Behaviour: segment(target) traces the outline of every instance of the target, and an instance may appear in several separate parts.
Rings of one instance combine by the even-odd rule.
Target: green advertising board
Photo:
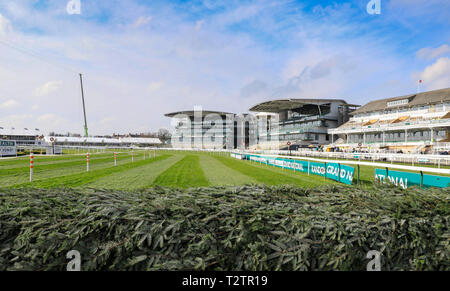
[[[411,186],[434,187],[445,188],[450,186],[450,177],[424,174],[398,171],[388,170],[390,169],[375,169],[375,179],[380,182],[384,183],[387,181],[395,185],[406,189]]]
[[[1,140],[0,143],[0,147],[15,147],[16,145],[15,141],[11,141]]]
[[[321,176],[325,176],[326,172],[325,163],[310,162],[310,173]]]
[[[353,180],[355,169],[349,166],[336,163],[329,163],[311,162],[298,160],[278,158],[247,154],[246,157],[247,160],[285,169],[292,170],[305,173],[307,172],[316,175],[332,179],[339,182],[351,185]]]
[[[17,154],[16,143],[15,141],[7,140],[0,140],[0,157],[7,156],[13,156]]]
[[[327,166],[327,172],[326,177],[336,181],[351,185],[353,180],[354,172],[355,172],[354,168],[349,166],[337,163],[328,163]]]

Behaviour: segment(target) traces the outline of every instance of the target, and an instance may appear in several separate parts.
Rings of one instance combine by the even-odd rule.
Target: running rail
[[[262,156],[276,158],[292,159],[313,161],[325,163],[337,163],[355,165],[364,165],[383,168],[402,169],[406,170],[427,172],[431,173],[450,174],[450,169],[442,169],[427,167],[420,167],[400,165],[381,163],[369,162],[365,162],[342,160],[335,160],[319,159],[304,157],[291,156],[275,155],[257,154],[249,153],[244,153],[256,156]],[[234,152],[237,154],[243,154],[238,152]]]

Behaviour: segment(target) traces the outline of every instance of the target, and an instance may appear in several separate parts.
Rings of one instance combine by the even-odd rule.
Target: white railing
[[[305,157],[280,155],[281,154],[274,154],[270,155],[264,154],[264,156],[282,158],[304,160],[320,162],[333,163],[338,163],[352,165],[361,165],[377,167],[384,168],[388,168],[405,170],[414,171],[444,174],[450,175],[450,169],[445,169],[429,167],[422,167],[403,165],[372,162],[357,161],[324,159],[318,159]]]
[[[356,153],[334,152],[302,151],[304,150],[297,151],[279,150],[262,150],[260,151],[248,151],[252,153],[276,155],[289,155],[295,157],[309,157],[331,159],[335,160],[340,159],[364,161],[371,161],[371,163],[379,162],[380,161],[394,163],[405,163],[410,164],[413,166],[420,164],[429,164],[434,165],[439,168],[442,166],[450,166],[450,156],[446,155],[415,154],[382,153]]]
[[[404,122],[384,124],[382,125],[375,123],[376,124],[366,126],[358,125],[353,126],[349,125],[328,130],[328,133],[333,134],[337,134],[351,132],[360,132],[383,131],[388,131],[406,129],[428,128],[444,126],[450,126],[450,119],[443,119],[439,120],[435,119],[433,120],[409,121]]]

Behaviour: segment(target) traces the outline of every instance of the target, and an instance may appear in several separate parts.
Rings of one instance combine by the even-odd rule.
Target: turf
[[[263,184],[270,185],[286,184],[303,186],[304,187],[313,187],[325,184],[335,183],[334,181],[326,180],[322,177],[316,176],[308,176],[307,174],[290,171],[259,164],[246,161],[242,161],[227,157],[215,156],[215,158],[228,168],[249,176],[258,182]]]
[[[85,184],[83,187],[121,190],[133,190],[144,189],[150,187],[158,176],[183,158],[185,156],[179,155],[169,156],[167,159],[159,160],[141,167],[134,168],[125,172],[119,172],[98,179],[92,182]]]
[[[95,170],[88,172],[79,173],[71,175],[61,176],[54,178],[44,179],[31,183],[30,182],[22,184],[15,185],[14,188],[28,187],[43,188],[68,187],[78,187],[94,181],[100,178],[105,177],[112,174],[120,172],[125,172],[131,169],[149,164],[170,157],[167,155],[162,155],[155,158],[140,161],[133,163],[130,162],[125,164],[113,167],[109,167],[104,169]]]
[[[75,160],[62,163],[60,159],[53,164],[42,165],[39,161],[35,163],[34,174],[34,181],[37,182],[44,179],[50,179],[54,178],[56,179],[62,176],[67,176],[75,174],[86,173],[86,162],[85,157],[78,156]],[[27,183],[29,182],[29,165],[25,167],[19,167],[21,168],[14,167],[10,169],[4,169],[0,170],[0,186],[5,187]],[[90,168],[92,171],[112,167],[114,162],[112,157],[104,158],[106,157],[91,157],[90,164]],[[118,157],[117,165],[123,165],[121,164],[131,163],[131,157],[126,156]]]
[[[211,185],[240,185],[257,183],[257,180],[250,176],[245,173],[242,173],[226,166],[215,158],[208,155],[200,155],[200,163],[204,173]]]
[[[86,172],[86,164],[85,155],[41,156],[35,156],[34,182],[29,184],[29,158],[22,157],[10,159],[0,159],[0,188],[15,188],[26,187],[49,188],[57,187],[84,188],[98,188],[116,190],[135,190],[144,189],[155,186],[165,186],[175,188],[184,188],[210,186],[255,184],[280,185],[287,184],[310,188],[326,184],[336,184],[337,182],[318,176],[286,170],[253,162],[237,160],[224,153],[207,153],[180,151],[158,151],[156,158],[149,159],[148,152],[144,161],[143,151],[135,151],[134,163],[131,159],[131,152],[124,151],[118,154],[117,166],[114,167],[113,152],[91,154],[90,172]],[[373,187],[375,167],[369,166],[360,166],[360,183],[365,187]],[[357,174],[355,173],[354,183],[356,184]]]
[[[206,178],[199,161],[200,159],[198,155],[186,155],[183,159],[178,162],[158,176],[154,182],[153,185],[182,188],[195,187],[209,186],[210,182]]]

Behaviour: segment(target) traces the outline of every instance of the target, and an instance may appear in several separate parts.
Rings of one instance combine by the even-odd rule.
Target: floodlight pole
[[[81,73],[79,74],[80,78],[81,89],[82,99],[83,108],[84,118],[84,122],[85,136],[87,139],[88,135],[88,131],[87,122],[85,106],[84,92],[83,85],[82,75]]]

